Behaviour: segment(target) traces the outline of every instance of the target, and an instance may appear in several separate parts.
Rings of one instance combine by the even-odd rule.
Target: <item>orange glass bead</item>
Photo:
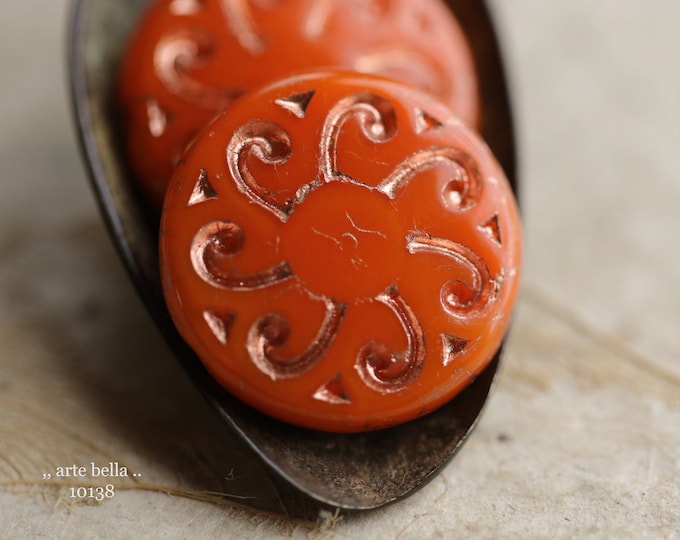
[[[185,147],[200,129],[239,96],[272,80],[314,67],[335,67],[390,76],[432,93],[449,104],[457,115],[471,126],[476,126],[479,106],[474,61],[464,34],[448,8],[439,0],[267,0],[156,0],[144,14],[132,35],[122,62],[118,92],[122,113],[126,120],[124,130],[131,164],[142,188],[154,206],[160,207],[172,171]]]
[[[505,333],[518,286],[521,243],[518,213],[511,188],[486,145],[435,99],[387,79],[338,71],[291,77],[240,99],[197,138],[176,170],[168,190],[161,222],[160,257],[166,303],[180,333],[220,384],[243,401],[280,420],[319,430],[346,432],[382,428],[426,414],[454,397],[481,372],[497,351]]]

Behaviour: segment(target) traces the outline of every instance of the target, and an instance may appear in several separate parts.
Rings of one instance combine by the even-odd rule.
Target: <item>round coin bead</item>
[[[122,61],[118,89],[120,107],[125,121],[123,128],[130,164],[141,188],[152,208],[159,209],[173,169],[186,146],[204,125],[241,95],[270,81],[308,68],[333,66],[392,77],[432,93],[449,104],[458,116],[474,127],[477,122],[479,103],[474,61],[464,34],[450,10],[439,0],[262,0],[156,0],[143,14],[132,34]]]
[[[185,153],[169,184],[161,220],[160,257],[164,294],[176,327],[213,376],[227,391],[264,413],[290,423],[319,430],[350,432],[388,427],[424,415],[455,397],[485,368],[497,352],[506,333],[518,286],[521,245],[519,215],[510,185],[486,145],[434,98],[387,79],[344,72],[323,72],[290,77],[243,97],[203,131]]]

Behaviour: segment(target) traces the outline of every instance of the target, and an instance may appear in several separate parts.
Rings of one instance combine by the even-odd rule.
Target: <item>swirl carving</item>
[[[262,316],[252,325],[247,338],[247,348],[251,359],[259,369],[273,380],[295,377],[299,376],[315,365],[323,358],[334,339],[345,315],[347,306],[331,299],[324,299],[325,307],[325,315],[319,330],[309,347],[299,355],[292,357],[283,357],[276,354],[276,349],[287,343],[290,333],[290,327],[286,317],[279,313],[269,313]]]
[[[267,43],[264,36],[258,30],[250,5],[254,0],[220,0],[220,5],[227,25],[241,46],[252,54],[257,55],[263,53],[267,47]],[[279,0],[269,0],[266,2],[259,1],[267,5],[278,3]]]
[[[214,221],[203,226],[194,237],[190,252],[191,261],[195,272],[207,283],[217,288],[246,291],[264,288],[280,283],[290,278],[292,274],[288,264],[284,262],[265,270],[245,275],[234,273],[229,267],[229,260],[242,249],[246,239],[242,228],[233,222],[219,221]]]
[[[296,202],[295,198],[289,198],[282,202],[278,202],[275,195],[257,182],[249,168],[247,157],[251,154],[266,164],[275,165],[285,163],[292,152],[292,143],[289,135],[282,127],[274,123],[254,120],[235,131],[227,147],[226,152],[228,167],[235,181],[237,188],[254,202],[275,215],[283,222],[287,221],[294,208]]]
[[[342,128],[346,122],[353,118],[357,120],[364,136],[374,143],[381,143],[390,140],[397,133],[397,120],[395,111],[389,100],[372,93],[365,92],[355,94],[339,100],[331,109],[327,115],[322,131],[320,144],[321,164],[321,175],[324,182],[341,181],[364,185],[339,171],[337,165],[337,151],[338,141]]]
[[[417,152],[403,161],[394,169],[392,173],[379,184],[377,189],[392,199],[419,173],[439,165],[444,165],[452,168],[454,172],[453,177],[446,186],[443,196],[446,203],[457,210],[465,210],[473,206],[481,196],[482,188],[482,183],[479,169],[476,163],[470,155],[452,147],[432,147]]]
[[[447,239],[434,237],[421,233],[412,233],[407,236],[407,249],[411,254],[424,253],[434,253],[454,260],[469,272],[470,278],[467,283],[460,281],[449,281],[442,286],[440,297],[442,307],[452,316],[462,320],[482,314],[488,309],[498,295],[500,285],[497,280],[492,279],[487,265],[483,258],[470,248],[460,243]]]
[[[193,70],[201,67],[210,61],[215,53],[216,42],[207,32],[191,31],[177,31],[168,34],[160,40],[155,48],[153,62],[155,74],[169,92],[205,110],[218,110],[226,106],[243,93],[242,89],[232,88],[228,89],[211,86],[195,80],[188,74]]]
[[[405,351],[398,353],[393,352],[383,343],[373,340],[366,344],[359,352],[355,366],[365,384],[377,391],[387,393],[397,392],[407,387],[417,378],[423,366],[425,357],[425,344],[423,331],[416,315],[403,297],[399,293],[396,286],[391,286],[374,299],[390,308],[399,320],[407,338],[407,347]]]

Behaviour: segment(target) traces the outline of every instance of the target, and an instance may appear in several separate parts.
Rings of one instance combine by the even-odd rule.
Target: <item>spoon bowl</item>
[[[70,32],[69,55],[72,100],[83,154],[98,203],[116,248],[140,297],[173,353],[197,387],[241,443],[254,455],[271,478],[276,494],[265,494],[252,502],[253,506],[262,507],[258,501],[278,501],[265,509],[297,517],[314,519],[322,508],[359,510],[375,508],[402,498],[423,485],[454,455],[475,425],[489,394],[500,360],[500,349],[484,372],[459,396],[433,413],[402,425],[378,431],[355,434],[336,434],[298,428],[267,417],[236,400],[217,384],[194,353],[180,337],[171,320],[162,295],[158,263],[158,225],[133,187],[123,148],[114,92],[119,60],[128,35],[148,0],[75,0]],[[487,7],[482,0],[447,0],[447,4],[467,34],[477,62],[483,114],[481,132],[505,171],[512,186],[516,192],[514,137],[506,81],[496,36]]]

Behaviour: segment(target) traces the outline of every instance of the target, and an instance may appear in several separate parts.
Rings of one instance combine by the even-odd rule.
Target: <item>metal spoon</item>
[[[147,214],[131,187],[119,135],[119,127],[112,95],[119,57],[128,34],[148,0],[75,0],[69,47],[70,73],[72,96],[82,148],[96,196],[115,245],[143,302],[177,358],[197,387],[236,436],[258,460],[270,477],[276,493],[265,493],[250,502],[254,506],[297,517],[313,519],[323,507],[353,510],[376,508],[404,497],[423,485],[454,455],[474,426],[487,398],[499,363],[500,349],[488,367],[469,388],[451,402],[432,414],[400,426],[381,431],[349,435],[318,432],[296,428],[268,418],[235,400],[213,380],[194,353],[179,336],[167,312],[161,291],[157,257],[157,226]],[[512,185],[516,190],[514,137],[505,77],[496,37],[484,0],[448,0],[447,4],[466,30],[477,60],[483,104],[482,134],[506,171]]]

